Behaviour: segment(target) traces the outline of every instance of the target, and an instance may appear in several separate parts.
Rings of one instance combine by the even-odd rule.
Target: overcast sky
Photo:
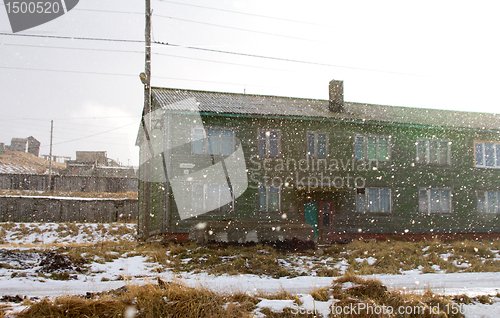
[[[153,16],[153,40],[170,45],[154,44],[152,51],[152,86],[242,93],[328,99],[328,83],[331,79],[344,80],[344,97],[346,101],[399,106],[499,113],[497,93],[500,82],[499,6],[496,1],[385,1],[171,0],[152,0]],[[75,8],[63,16],[40,26],[13,34],[4,7],[0,8],[0,76],[0,141],[10,145],[11,138],[33,136],[42,142],[41,155],[49,152],[50,120],[54,120],[54,155],[75,157],[75,152],[81,150],[107,151],[109,157],[126,164],[138,164],[138,150],[134,145],[143,103],[143,88],[138,75],[144,68],[144,18],[144,2],[137,0],[81,0]],[[94,38],[90,40],[57,38],[52,36]],[[113,40],[134,40],[139,42],[118,42]]]

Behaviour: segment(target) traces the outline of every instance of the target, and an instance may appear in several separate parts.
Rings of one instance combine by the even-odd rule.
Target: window
[[[281,135],[280,130],[259,130],[258,139],[259,157],[266,157],[275,158],[279,156],[280,152],[280,143]]]
[[[322,159],[326,159],[327,155],[327,151],[328,141],[326,133],[318,132],[307,132],[307,154],[308,158]]]
[[[224,128],[193,128],[192,133],[192,150],[193,154],[217,155],[226,156],[230,155],[234,152],[235,139],[234,133],[232,130]]]
[[[391,212],[391,190],[388,188],[374,188],[356,188],[356,211],[361,213],[370,212]]]
[[[431,214],[436,213],[451,213],[452,209],[451,201],[452,195],[450,189],[429,188],[427,189],[419,189],[419,209],[421,213]]]
[[[363,161],[367,161],[388,162],[390,159],[390,137],[386,136],[363,136],[359,135],[355,137],[355,156],[357,160]]]
[[[488,190],[486,191],[477,191],[477,197],[478,212],[481,213],[499,213],[500,197],[500,191]]]
[[[450,148],[451,142],[445,140],[435,139],[419,139],[416,143],[417,152],[416,161],[418,163],[426,164],[449,165],[450,163],[450,156],[451,152]]]
[[[213,211],[224,212],[232,210],[233,206],[233,202],[231,193],[232,188],[226,184],[225,185],[213,184],[193,184],[192,187],[192,204],[191,206],[193,211]]]
[[[475,166],[483,168],[500,168],[500,143],[496,142],[478,142],[474,142],[475,152]]]
[[[278,212],[280,209],[280,188],[275,186],[269,186],[259,185],[259,211],[268,212]]]

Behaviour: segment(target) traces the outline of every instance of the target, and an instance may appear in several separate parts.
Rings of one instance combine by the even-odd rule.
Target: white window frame
[[[281,211],[281,199],[282,201],[281,190],[282,190],[280,186],[276,186],[270,185],[259,184],[257,190],[258,188],[258,210],[261,212],[273,213],[273,212],[277,213]],[[278,195],[277,210],[272,210],[270,209],[271,205],[270,203],[271,197],[271,188],[277,189],[278,191]],[[262,191],[260,190],[264,187],[266,192],[265,195],[265,199],[266,201],[264,205],[261,202],[262,197],[261,196]]]
[[[307,158],[320,159],[324,159],[328,158],[329,140],[329,136],[327,132],[319,131],[306,131],[306,150]],[[325,135],[325,156],[321,158],[318,157],[319,145],[319,140],[318,136],[320,135]],[[309,135],[313,133],[313,152],[311,153],[309,145],[309,140],[310,142]]]
[[[437,187],[430,187],[425,188],[420,188],[418,194],[418,202],[419,212],[429,215],[444,214],[451,214],[453,211],[453,202],[452,200],[453,196],[452,189],[445,187],[441,188]],[[443,209],[442,203],[447,199],[449,203],[448,210]],[[437,200],[433,201],[434,198],[432,196],[434,191],[438,191],[439,198]],[[448,191],[448,198],[443,197],[443,191]],[[425,200],[426,209],[423,208],[422,200]],[[439,205],[438,208],[434,210],[433,207],[435,205]],[[424,196],[422,196],[422,192],[425,192]]]
[[[354,136],[354,156],[356,160],[365,162],[369,161],[373,162],[373,161],[382,163],[387,162],[391,162],[392,157],[391,156],[392,140],[392,136],[382,135],[371,135],[373,134],[367,135],[358,134]],[[369,145],[371,144],[369,141],[370,138],[376,138],[376,160],[371,160],[368,158],[369,154]],[[380,142],[381,138],[387,140],[387,160],[380,160]],[[359,158],[357,148],[358,143],[362,145],[362,158]],[[361,138],[364,140],[361,142],[357,141]]]
[[[416,163],[420,164],[445,165],[451,165],[451,146],[452,142],[448,140],[444,139],[432,138],[418,138],[415,144],[416,146]],[[445,164],[441,163],[441,154],[440,150],[443,143],[446,143],[446,160]],[[431,157],[431,151],[432,147],[431,147],[433,143],[437,143],[436,154],[435,153],[436,162],[432,162]],[[423,152],[418,150],[421,149],[423,148],[424,152],[423,156],[418,156]]]
[[[474,163],[475,167],[479,168],[496,169],[500,169],[500,142],[496,141],[483,141],[475,140],[474,143]],[[494,149],[493,152],[493,165],[486,165],[486,160],[485,145],[487,144],[492,144]],[[478,164],[478,156],[477,152],[479,148],[481,155],[480,161]]]
[[[222,187],[227,187],[227,184],[212,184],[196,183],[191,184],[191,208],[193,212],[199,212],[195,207],[195,202],[199,201],[203,202],[201,207],[204,211],[211,212],[209,211],[222,212],[229,212],[234,210],[234,197],[231,195],[231,199],[228,209],[223,208],[229,205],[227,204],[221,205],[221,196],[223,191],[221,191]],[[217,205],[220,207],[217,209],[208,210],[207,203],[209,199],[209,187],[216,186],[218,187],[218,192]],[[202,186],[202,192],[201,194],[195,191],[195,187],[199,187]],[[234,185],[233,190],[234,192]]]
[[[496,214],[500,213],[500,190],[476,190],[477,198],[477,209],[478,213],[485,214]]]
[[[264,158],[279,158],[281,155],[281,138],[282,138],[280,129],[259,129],[257,135],[257,150],[259,157]],[[276,133],[277,135],[277,152],[276,156],[271,156],[271,133]],[[261,151],[261,140],[265,140],[265,146],[264,150],[265,154],[264,156],[261,156],[260,149]],[[261,133],[264,133],[264,138],[261,138]]]
[[[204,155],[225,156],[229,156],[234,152],[235,148],[235,144],[236,136],[234,128],[226,127],[203,127],[197,126],[199,127],[192,127],[191,137],[192,143],[192,154],[197,155]],[[213,154],[210,153],[209,144],[209,140],[210,136],[208,134],[208,130],[218,130],[219,134],[217,135],[218,141],[218,152]],[[223,154],[222,152],[223,140],[231,138],[231,150],[229,154]],[[195,142],[202,139],[203,147],[203,152],[201,153],[195,152]],[[222,131],[231,131],[232,135],[231,137],[226,137],[222,136]],[[199,134],[195,134],[196,130],[203,130],[203,135]],[[203,138],[199,138],[200,136]]]
[[[387,187],[369,187],[365,188],[356,188],[355,199],[356,208],[356,212],[361,213],[390,213],[392,210],[392,190]],[[389,198],[389,207],[387,211],[382,211],[382,198],[381,194],[382,190],[388,190]],[[377,201],[371,201],[370,200],[370,191],[377,191]],[[376,202],[378,206],[374,206],[374,202]],[[373,209],[371,208],[376,207]]]

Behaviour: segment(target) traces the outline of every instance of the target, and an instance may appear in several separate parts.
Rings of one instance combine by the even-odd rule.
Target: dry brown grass
[[[274,294],[261,294],[252,296],[245,293],[227,294],[219,294],[204,288],[191,288],[177,281],[167,282],[158,280],[158,284],[133,285],[113,291],[84,297],[70,296],[59,297],[53,300],[44,299],[38,302],[26,302],[28,308],[19,314],[18,318],[38,317],[123,317],[127,310],[134,312],[136,317],[146,318],[153,317],[252,317],[260,299],[293,300],[296,306],[302,305],[296,296],[285,291]],[[331,287],[314,290],[311,294],[315,300],[324,302],[332,299],[336,299],[331,308],[332,314],[328,317],[375,318],[397,318],[401,317],[424,318],[463,318],[463,314],[446,309],[458,308],[461,304],[481,303],[492,304],[491,296],[483,296],[472,298],[462,295],[453,298],[437,295],[428,290],[424,295],[387,289],[379,280],[367,279],[351,274],[346,274],[336,279]],[[280,313],[274,312],[268,308],[261,308],[260,312],[267,317],[315,317],[314,313],[295,314],[290,307]],[[357,312],[349,315],[334,315],[342,307],[359,308]],[[373,308],[392,308],[384,315],[375,314]]]
[[[184,317],[188,318],[203,317],[247,317],[258,301],[256,298],[239,294],[232,296],[221,295],[202,288],[193,288],[174,282],[167,283],[163,282],[159,285],[128,286],[124,292],[115,292],[89,299],[75,296],[59,297],[52,301],[45,299],[32,305],[17,316],[18,318],[38,317],[123,317],[126,310],[132,308],[136,313],[136,317],[146,318],[167,317]]]
[[[24,171],[33,173],[32,169],[35,169],[37,173],[42,174],[46,172],[49,166],[49,161],[31,154],[18,151],[6,150],[0,157],[0,166],[4,165],[8,165],[15,166],[18,172],[22,172]],[[55,171],[61,170],[66,168],[66,163],[52,162],[52,168]]]
[[[423,318],[438,317],[461,318],[464,316],[459,312],[453,312],[452,308],[457,308],[450,297],[436,295],[429,290],[424,295],[395,291],[389,291],[386,286],[379,281],[374,279],[365,279],[355,275],[347,274],[335,280],[329,291],[322,290],[324,299],[328,296],[341,300],[333,305],[339,307],[354,305],[363,308],[374,308],[378,306],[380,308],[392,308],[393,315],[389,315],[384,317],[405,317]],[[361,318],[376,317],[383,317],[382,315],[375,315],[369,309],[362,311],[360,310],[358,315],[348,316]],[[397,315],[401,312],[406,313],[412,313],[405,315]]]

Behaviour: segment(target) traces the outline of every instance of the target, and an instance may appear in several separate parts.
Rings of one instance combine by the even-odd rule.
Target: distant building
[[[14,151],[18,151],[23,152],[30,153],[38,157],[40,148],[40,143],[37,139],[32,136],[25,138],[12,138],[11,143],[10,149]]]
[[[83,175],[99,177],[113,177],[133,178],[137,177],[133,168],[120,166],[116,161],[107,157],[106,151],[76,151],[76,160],[67,160],[66,163],[68,173],[72,175]]]
[[[28,147],[27,148],[27,152],[33,154],[33,155],[38,157],[39,156],[40,146],[41,143],[35,138],[32,136],[31,136],[27,138]]]
[[[25,138],[12,138],[11,143],[10,149],[14,151],[27,152],[28,148],[28,140]]]
[[[106,151],[77,151],[76,154],[76,161],[79,162],[90,162],[94,163],[99,166],[107,166],[107,155]]]

